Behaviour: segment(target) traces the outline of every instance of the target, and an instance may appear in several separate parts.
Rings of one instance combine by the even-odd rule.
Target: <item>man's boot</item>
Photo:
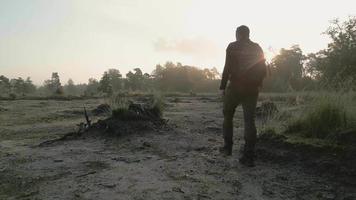
[[[219,148],[220,153],[221,153],[226,156],[231,156],[232,154],[232,142],[229,142],[225,140],[224,145],[224,146]]]
[[[255,165],[254,160],[255,156],[254,149],[254,145],[245,145],[242,157],[239,160],[240,163],[248,167],[254,167]]]
[[[221,153],[226,156],[231,156],[232,154],[232,146],[230,146],[224,145],[224,146],[219,148],[220,153]]]

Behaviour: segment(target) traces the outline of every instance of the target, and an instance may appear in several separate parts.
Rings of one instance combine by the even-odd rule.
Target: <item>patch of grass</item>
[[[142,104],[133,102],[129,100],[124,96],[118,95],[114,96],[109,99],[109,104],[112,109],[112,117],[123,120],[134,120],[153,119],[157,119],[162,117],[165,104],[164,97],[158,93],[154,93],[146,102]]]
[[[268,126],[264,127],[261,131],[260,130],[261,134],[276,135],[277,133],[276,128],[275,127],[271,127]]]
[[[351,128],[356,128],[356,122],[355,124],[356,114],[353,109],[352,95],[348,94],[328,94],[324,95],[321,95],[317,98],[315,98],[311,105],[305,107],[305,110],[298,116],[289,121],[286,128],[286,133],[295,133],[299,134],[304,137],[317,138],[321,139],[336,138],[332,136],[337,134],[341,131]]]
[[[113,95],[107,99],[105,99],[105,102],[109,105],[112,110],[127,110],[130,103],[128,98],[127,95],[120,93]]]
[[[312,147],[321,148],[326,148],[332,151],[335,150],[342,150],[344,149],[344,145],[339,145],[336,143],[332,141],[323,139],[315,138],[311,138],[301,137],[297,135],[288,135],[285,140],[287,143],[299,145],[300,144],[307,145]]]
[[[163,95],[159,93],[154,93],[156,94],[153,94],[152,98],[151,109],[152,109],[157,113],[158,113],[160,117],[163,115],[164,107],[165,109],[165,100]]]

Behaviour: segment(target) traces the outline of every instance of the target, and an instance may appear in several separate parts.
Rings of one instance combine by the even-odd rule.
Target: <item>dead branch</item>
[[[84,108],[84,113],[87,124],[86,123],[87,127],[85,128],[89,128],[91,125],[91,120],[90,120],[85,107]]]

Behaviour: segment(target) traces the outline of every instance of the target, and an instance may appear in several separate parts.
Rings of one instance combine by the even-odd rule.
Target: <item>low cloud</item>
[[[191,39],[184,39],[173,41],[169,41],[163,38],[158,39],[154,44],[155,50],[159,52],[174,52],[195,57],[213,57],[217,56],[218,52],[218,48],[216,44],[209,40],[199,37]]]

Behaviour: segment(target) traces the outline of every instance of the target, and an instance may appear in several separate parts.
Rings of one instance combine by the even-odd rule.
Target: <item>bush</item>
[[[266,126],[268,127],[264,127],[260,132],[261,135],[267,134],[268,135],[276,135],[277,133],[276,128],[274,127]]]
[[[120,94],[114,95],[109,99],[108,103],[112,109],[112,113],[113,117],[118,119],[125,120],[154,120],[161,119],[165,105],[163,96],[159,94],[155,94],[151,95],[150,99],[144,101],[147,102],[141,103],[135,103],[129,100],[124,96]]]
[[[164,109],[165,105],[165,101],[163,95],[162,95],[158,93],[154,93],[152,98],[151,109],[155,110],[159,114],[160,118],[163,114]]]
[[[114,118],[126,121],[137,120],[141,120],[142,118],[143,117],[134,112],[130,110],[123,108],[118,108],[113,110],[112,111],[112,115]]]
[[[300,116],[293,119],[287,124],[286,133],[298,133],[303,135],[307,137],[320,138],[322,139],[327,138],[336,134],[343,130],[356,127],[355,124],[355,114],[352,110],[352,96],[347,94],[335,95],[334,96],[330,95],[322,95],[314,100],[311,106],[307,106]]]
[[[130,103],[126,95],[122,93],[117,93],[119,94],[114,94],[110,96],[110,97],[105,100],[105,103],[109,105],[112,110],[120,109],[125,110],[125,109],[127,110]]]

